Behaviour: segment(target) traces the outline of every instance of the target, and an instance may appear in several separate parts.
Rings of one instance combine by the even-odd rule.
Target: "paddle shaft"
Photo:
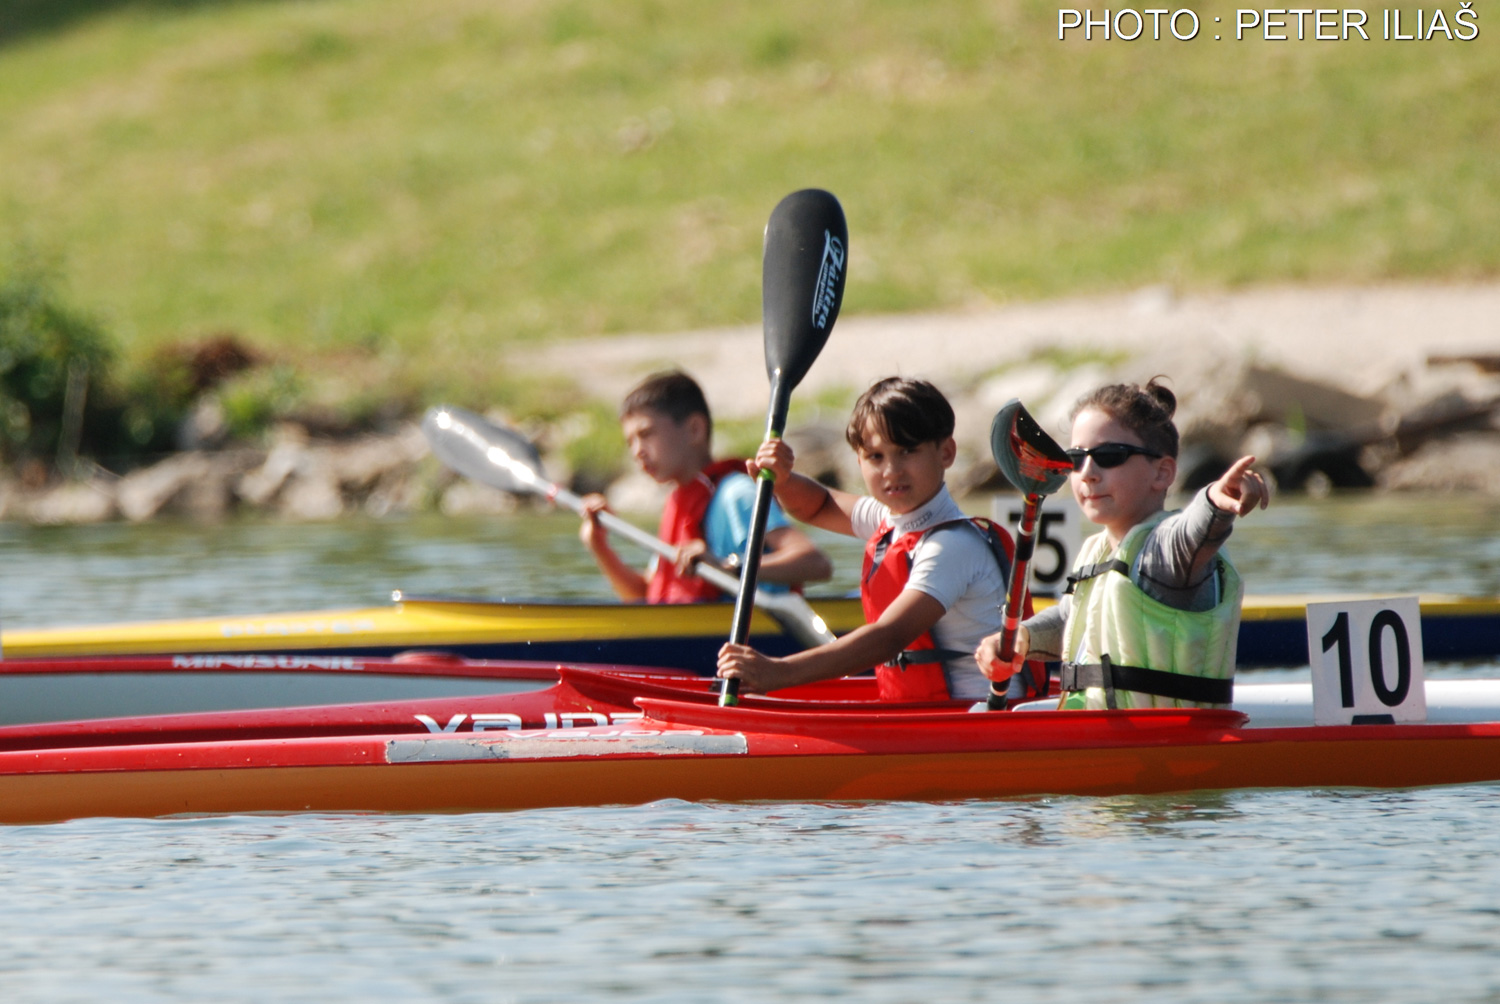
[[[762,307],[766,369],[771,389],[766,438],[780,438],[786,422],[791,393],[821,352],[840,309],[846,277],[848,231],[842,208],[831,193],[814,188],[788,194],[774,209],[766,226],[762,276]],[[743,645],[748,637],[750,602],[758,574],[773,489],[769,472],[761,472],[745,553],[730,643]],[[719,704],[728,706],[738,703],[739,679],[724,679]]]
[[[1021,618],[1029,586],[1029,567],[1034,553],[1035,533],[1042,496],[1028,493],[1024,498],[1024,503],[1003,619],[999,653],[1001,663],[1013,663],[1015,659],[1015,646]],[[992,681],[987,702],[988,710],[1004,710],[1008,707],[1006,693],[996,690],[996,684]]]
[[[611,512],[603,511],[597,514],[598,521],[612,532],[616,532],[642,547],[655,552],[666,560],[677,561],[678,549],[654,535],[632,524]],[[694,573],[726,594],[734,594],[740,589],[740,582],[735,576],[709,563],[700,561],[694,567]],[[551,483],[542,483],[546,498],[580,515],[584,515],[585,507],[582,498],[565,488]]]
[[[730,637],[730,643],[743,644],[748,640],[751,611],[745,594],[753,591],[757,580],[774,488],[773,474],[763,469],[758,476],[756,495],[745,553],[742,557],[741,593],[738,597]],[[766,439],[781,438],[789,403],[789,392],[778,370],[769,411]]]
[[[745,553],[742,558],[742,576],[729,641],[733,644],[745,644],[748,638],[751,613],[751,602],[755,589],[774,487],[773,474],[763,469],[759,475],[755,500]],[[781,438],[789,408],[791,390],[779,368],[774,375],[767,424],[766,439]],[[721,688],[720,705],[731,706],[738,702],[739,682],[738,678],[725,678]]]

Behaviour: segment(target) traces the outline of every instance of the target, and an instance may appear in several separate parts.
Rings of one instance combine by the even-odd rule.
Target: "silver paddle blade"
[[[440,406],[429,409],[422,422],[422,431],[434,453],[446,465],[467,478],[516,494],[546,494],[540,457],[534,446],[515,432],[498,427],[473,412],[453,406]]]

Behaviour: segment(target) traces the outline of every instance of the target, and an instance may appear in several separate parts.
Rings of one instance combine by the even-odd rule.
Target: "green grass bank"
[[[759,316],[761,226],[786,191],[815,184],[838,193],[850,220],[852,254],[846,312],[927,310],[1166,282],[1193,289],[1247,284],[1493,276],[1500,265],[1500,24],[1483,8],[1478,40],[1381,41],[1379,9],[1371,9],[1370,41],[1233,41],[1234,6],[1197,3],[1203,30],[1195,40],[1058,40],[1058,5],[1030,0],[755,2],[471,0],[10,0],[0,21],[0,246],[42,251],[66,277],[67,302],[96,319],[131,365],[170,343],[228,330],[303,374],[300,393],[362,407],[387,398],[549,405],[505,364],[507,346],[541,338],[751,322]]]

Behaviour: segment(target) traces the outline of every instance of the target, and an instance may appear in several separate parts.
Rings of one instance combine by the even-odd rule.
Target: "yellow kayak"
[[[369,608],[9,630],[3,634],[3,655],[15,658],[246,652],[316,653],[378,656],[416,649],[447,651],[471,657],[674,667],[708,674],[730,629],[734,604],[656,605],[560,601],[512,602],[442,597],[410,597],[397,592],[391,605]],[[1431,661],[1492,659],[1500,654],[1500,600],[1425,595],[1422,600],[1424,655]],[[1239,647],[1239,664],[1245,667],[1306,665],[1305,604],[1349,597],[1317,596],[1250,596],[1245,601]],[[810,598],[811,606],[836,635],[864,623],[857,598]],[[786,654],[799,647],[769,618],[757,611],[751,625],[751,643],[771,654]]]
[[[473,658],[541,660],[678,667],[708,673],[731,627],[733,602],[673,605],[540,601],[507,602],[443,597],[409,597],[397,591],[391,605],[378,607],[10,630],[0,639],[5,657],[22,658],[246,652],[316,653],[378,656],[416,649],[452,652]],[[833,632],[842,634],[864,622],[858,599],[832,598],[811,602]],[[771,653],[789,653],[798,647],[772,619],[757,610],[751,622],[751,643]]]

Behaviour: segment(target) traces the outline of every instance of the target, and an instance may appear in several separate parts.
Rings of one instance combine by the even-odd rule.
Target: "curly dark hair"
[[[1087,408],[1103,412],[1140,437],[1142,446],[1176,459],[1179,451],[1179,433],[1173,422],[1176,406],[1176,398],[1172,391],[1160,382],[1164,377],[1158,376],[1152,378],[1144,387],[1137,384],[1112,384],[1097,389],[1079,398],[1072,411],[1072,419]]]

